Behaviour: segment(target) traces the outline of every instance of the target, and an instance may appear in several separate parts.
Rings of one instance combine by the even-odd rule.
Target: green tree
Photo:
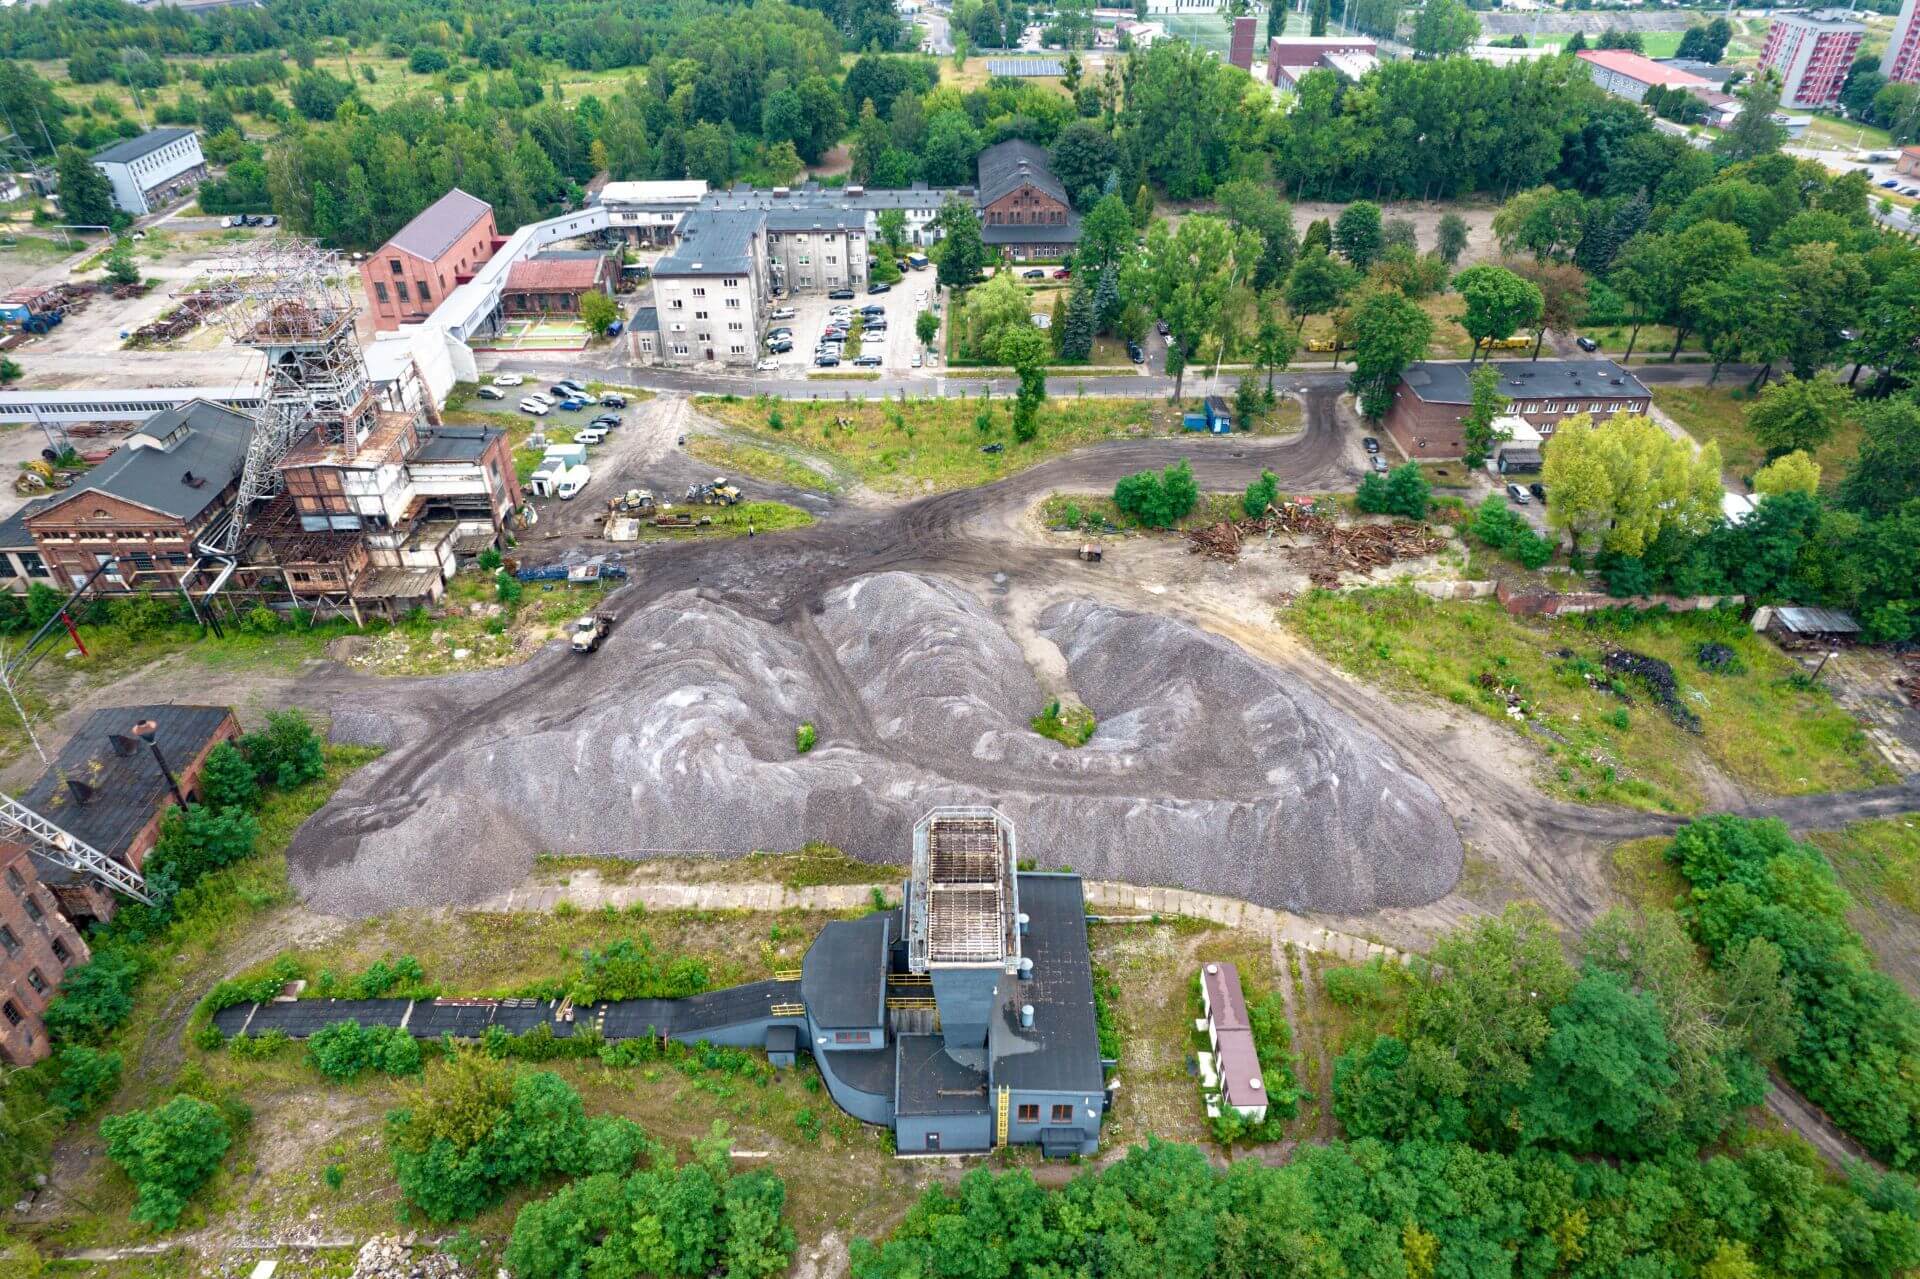
[[[1091,356],[1096,328],[1092,289],[1083,281],[1072,290],[1060,336],[1060,355],[1062,359],[1075,362],[1087,360]]]
[[[111,1099],[119,1084],[122,1064],[120,1053],[101,1051],[82,1044],[70,1044],[60,1050],[57,1058],[59,1079],[48,1098],[69,1122],[76,1121],[90,1114]]]
[[[1468,244],[1469,230],[1465,220],[1456,212],[1450,211],[1442,215],[1437,227],[1436,251],[1449,266],[1457,265],[1459,258]]]
[[[1793,322],[1784,326],[1785,345],[1796,378],[1810,379],[1839,356],[1846,344],[1843,332],[1860,321],[1863,302],[1870,296],[1871,281],[1858,255],[1841,251],[1832,243],[1803,243],[1793,246],[1784,265],[1786,293],[1793,307]]]
[[[1412,36],[1412,44],[1417,54],[1427,57],[1445,57],[1463,53],[1475,42],[1480,32],[1480,22],[1461,0],[1426,0],[1416,16]]]
[[[1243,509],[1249,518],[1258,519],[1264,516],[1269,506],[1273,505],[1278,493],[1278,480],[1272,471],[1263,469],[1259,477],[1248,485],[1243,496]]]
[[[1774,122],[1773,117],[1780,110],[1780,81],[1771,73],[1764,72],[1751,78],[1741,96],[1744,104],[1733,122],[1714,142],[1714,151],[1731,163],[1753,160],[1778,153],[1786,138],[1786,130]]]
[[[1669,1060],[1673,1053],[1656,1003],[1648,994],[1628,990],[1621,979],[1609,973],[1592,973],[1579,980],[1566,1002],[1551,1010],[1553,1029],[1534,1064],[1521,1119],[1529,1135],[1580,1153],[1637,1153],[1645,1146],[1639,1130],[1661,1105],[1663,1094],[1678,1080]]]
[[[1454,278],[1453,286],[1466,302],[1461,324],[1474,343],[1473,353],[1476,357],[1483,346],[1512,336],[1517,330],[1537,324],[1544,308],[1544,301],[1539,287],[1504,267],[1482,263],[1466,269]]]
[[[254,767],[232,742],[221,742],[209,752],[201,774],[201,793],[207,804],[216,809],[235,806],[244,807],[253,804],[258,788]]]
[[[1237,179],[1218,187],[1215,200],[1234,227],[1260,236],[1261,250],[1253,271],[1252,283],[1256,289],[1263,291],[1284,282],[1299,252],[1290,206],[1276,195],[1271,187],[1246,179]]]
[[[1363,271],[1377,259],[1385,246],[1380,207],[1372,202],[1362,200],[1349,203],[1332,226],[1332,244],[1356,268]]]
[[[1038,429],[1038,410],[1046,399],[1045,379],[1050,347],[1047,338],[1029,324],[1008,326],[1000,334],[997,350],[998,362],[1013,368],[1019,380],[1012,420],[1013,434],[1020,443],[1029,442],[1036,437]]]
[[[295,109],[308,121],[327,122],[335,119],[342,105],[353,92],[351,84],[325,71],[306,71],[295,80],[289,95]]]
[[[1255,366],[1266,374],[1266,398],[1271,405],[1275,393],[1274,380],[1276,373],[1287,368],[1297,351],[1298,341],[1296,331],[1287,329],[1283,322],[1279,307],[1269,298],[1263,302],[1260,321],[1255,338]]]
[[[1511,197],[1493,218],[1493,232],[1507,254],[1527,253],[1538,259],[1566,261],[1572,258],[1582,239],[1586,220],[1585,202],[1578,193],[1544,186]]]
[[[1307,319],[1313,315],[1329,314],[1338,309],[1358,282],[1358,273],[1344,263],[1332,258],[1324,249],[1311,248],[1302,253],[1286,283],[1285,298],[1288,309],[1296,318],[1296,335],[1302,330]]]
[[[1498,391],[1499,373],[1491,364],[1475,366],[1470,373],[1471,401],[1468,411],[1462,418],[1463,462],[1469,469],[1477,469],[1483,465],[1499,439],[1493,426],[1494,420],[1504,413],[1509,400]]]
[[[118,241],[106,260],[107,278],[113,283],[119,285],[130,285],[138,283],[141,278],[139,268],[133,257],[131,241]]]
[[[1405,367],[1423,356],[1433,334],[1433,322],[1423,309],[1395,290],[1371,289],[1342,313],[1339,327],[1347,344],[1353,348],[1355,369],[1349,380],[1349,389],[1356,395],[1361,413],[1371,421],[1378,422],[1392,404],[1395,388]]]
[[[218,1108],[195,1097],[177,1096],[154,1109],[111,1116],[101,1121],[100,1130],[108,1156],[134,1184],[136,1195],[132,1218],[162,1232],[176,1226],[189,1198],[215,1173],[232,1140],[231,1126]]]
[[[1323,37],[1326,33],[1330,14],[1331,0],[1312,0],[1309,12],[1309,34],[1313,37]],[[1280,31],[1272,29],[1276,14],[1284,15],[1285,5],[1269,5],[1269,38],[1279,35]],[[1284,16],[1278,20],[1284,25]]]
[[[1598,534],[1605,549],[1621,556],[1640,557],[1665,532],[1688,538],[1701,536],[1718,522],[1721,508],[1720,455],[1717,444],[1710,442],[1696,455],[1687,443],[1674,439],[1648,418],[1622,414],[1595,425],[1585,413],[1562,421],[1546,454],[1544,478],[1548,491],[1547,512],[1549,526],[1570,534],[1577,554],[1584,538]]]
[[[1081,222],[1081,236],[1075,251],[1075,263],[1082,273],[1101,271],[1118,265],[1133,249],[1135,232],[1133,220],[1124,203],[1118,196],[1109,194],[1102,197]]]
[[[242,736],[238,747],[254,765],[256,775],[262,783],[289,789],[317,779],[325,774],[325,760],[320,739],[303,713],[298,708],[269,713],[265,729]]]
[[[1162,222],[1150,228],[1145,252],[1128,260],[1123,270],[1122,289],[1130,301],[1139,303],[1170,326],[1168,366],[1175,376],[1174,399],[1180,398],[1185,366],[1208,340],[1223,345],[1230,339],[1233,316],[1227,304],[1236,287],[1243,284],[1259,252],[1259,240],[1251,232],[1235,232],[1220,218],[1197,214],[1183,219],[1175,231]]]
[[[937,279],[942,286],[952,289],[966,288],[980,279],[988,255],[981,237],[978,218],[970,203],[951,195],[943,205],[937,220],[941,236],[934,249],[938,264]]]
[[[1861,407],[1856,414],[1863,432],[1859,453],[1841,484],[1839,495],[1842,505],[1872,518],[1889,517],[1920,493],[1920,405],[1909,395]]]
[[[881,211],[878,217],[878,229],[888,257],[899,257],[905,254],[907,247],[906,218],[904,210],[896,208],[889,208]]]
[[[1767,386],[1746,413],[1747,432],[1774,458],[1796,451],[1813,453],[1831,437],[1849,411],[1854,399],[1845,387],[1822,378],[1800,379],[1795,376]]]
[[[1145,471],[1124,477],[1117,483],[1114,492],[1114,504],[1124,514],[1149,527],[1170,528],[1188,513],[1198,498],[1198,488],[1187,461],[1183,459],[1161,472]]]
[[[139,959],[130,947],[97,947],[90,962],[67,971],[57,994],[43,1017],[49,1033],[56,1042],[100,1044],[125,1021],[134,1008],[133,989],[142,971]]]
[[[1386,479],[1386,511],[1414,521],[1425,520],[1430,502],[1430,487],[1417,463],[1409,461],[1393,469]]]
[[[1581,269],[1569,263],[1539,260],[1519,260],[1511,266],[1515,273],[1532,284],[1541,292],[1542,309],[1535,323],[1535,341],[1530,359],[1538,360],[1546,334],[1549,329],[1569,333],[1588,313],[1587,277]]]
[[[113,218],[112,191],[106,176],[94,166],[88,153],[76,146],[62,146],[57,153],[56,170],[59,183],[61,209],[65,221],[73,224],[103,226],[110,224]]]
[[[1013,329],[1031,328],[1031,296],[1010,271],[1000,271],[985,283],[968,291],[961,319],[966,352],[973,358],[983,360],[998,359],[997,352],[1002,334]]]
[[[597,290],[591,290],[582,295],[579,312],[582,321],[596,336],[604,336],[619,317],[619,307],[612,297]]]
[[[930,347],[939,331],[940,321],[936,313],[924,310],[917,313],[915,319],[916,338],[923,347]]]
[[[1850,357],[1881,371],[1885,384],[1920,381],[1920,263],[1897,269],[1873,287],[1862,301],[1859,332]]]

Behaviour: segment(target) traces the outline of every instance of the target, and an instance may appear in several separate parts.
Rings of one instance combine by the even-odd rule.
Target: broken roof
[[[123,755],[111,740],[111,735],[129,736],[134,725],[150,719],[158,725],[156,743],[185,788],[184,770],[215,740],[232,713],[226,706],[142,705],[101,709],[87,718],[21,800],[25,806],[106,855],[124,858],[135,836],[171,801],[170,786],[145,742]],[[89,798],[82,803],[69,782],[79,782],[90,788]]]
[[[427,260],[437,259],[477,223],[492,213],[490,204],[456,187],[450,190],[416,216],[390,238],[383,247],[397,249]]]
[[[203,400],[195,400],[154,414],[130,440],[107,460],[82,476],[69,492],[55,496],[39,514],[45,514],[89,493],[104,493],[191,525],[199,518],[240,474],[255,421],[245,413]]]
[[[1857,621],[1849,614],[1843,611],[1817,607],[1776,607],[1773,615],[1783,628],[1796,634],[1855,634],[1861,629]]]

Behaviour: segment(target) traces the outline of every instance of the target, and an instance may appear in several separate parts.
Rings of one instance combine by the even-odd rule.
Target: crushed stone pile
[[[314,909],[352,915],[471,901],[516,885],[539,852],[640,856],[788,849],[821,839],[873,863],[904,863],[914,822],[935,804],[992,802],[1018,825],[1023,855],[1097,878],[1180,886],[1284,908],[1346,912],[1422,904],[1448,892],[1461,868],[1462,845],[1436,795],[1382,742],[1291,676],[1186,623],[1081,600],[1049,607],[1024,637],[967,591],[945,580],[896,572],[861,577],[825,595],[814,610],[765,621],[691,592],[666,597],[622,620],[599,656],[557,667],[543,696],[492,708],[484,730],[436,735],[428,748],[403,747],[360,773],[301,832],[289,854],[293,882]],[[1074,751],[1033,733],[1029,722],[1059,690],[1043,688],[1029,656],[1052,645],[1072,690],[1100,719],[1091,742]],[[390,745],[400,736],[375,706],[334,720],[335,738]],[[796,724],[815,723],[819,745],[802,757],[792,745]]]
[[[375,1236],[364,1245],[356,1257],[351,1279],[467,1279],[469,1272],[463,1269],[454,1258],[445,1254],[416,1251],[396,1236]]]

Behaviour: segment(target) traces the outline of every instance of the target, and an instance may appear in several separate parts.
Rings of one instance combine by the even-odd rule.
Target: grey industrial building
[[[1035,1145],[1050,1158],[1095,1154],[1109,1096],[1098,1040],[1083,888],[1076,874],[1019,871],[1014,827],[992,807],[936,808],[915,827],[911,867],[901,906],[826,925],[805,955],[798,979],[767,980],[677,1000],[627,1000],[565,1011],[564,1004],[520,1001],[284,1000],[225,1009],[214,1022],[227,1035],[279,1029],[296,1038],[343,1019],[403,1027],[418,1038],[477,1037],[492,1025],[520,1034],[544,1024],[562,1038],[591,1025],[609,1040],[644,1036],[766,1050],[775,1066],[792,1066],[799,1052],[810,1052],[834,1101],[855,1118],[891,1129],[901,1155],[982,1152],[1004,1145]]]

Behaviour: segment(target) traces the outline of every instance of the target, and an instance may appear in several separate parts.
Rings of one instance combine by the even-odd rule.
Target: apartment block
[[[1781,102],[1786,107],[1819,108],[1836,104],[1866,28],[1841,11],[1783,12],[1773,18],[1761,56],[1761,65],[1779,74],[1783,85]]]

